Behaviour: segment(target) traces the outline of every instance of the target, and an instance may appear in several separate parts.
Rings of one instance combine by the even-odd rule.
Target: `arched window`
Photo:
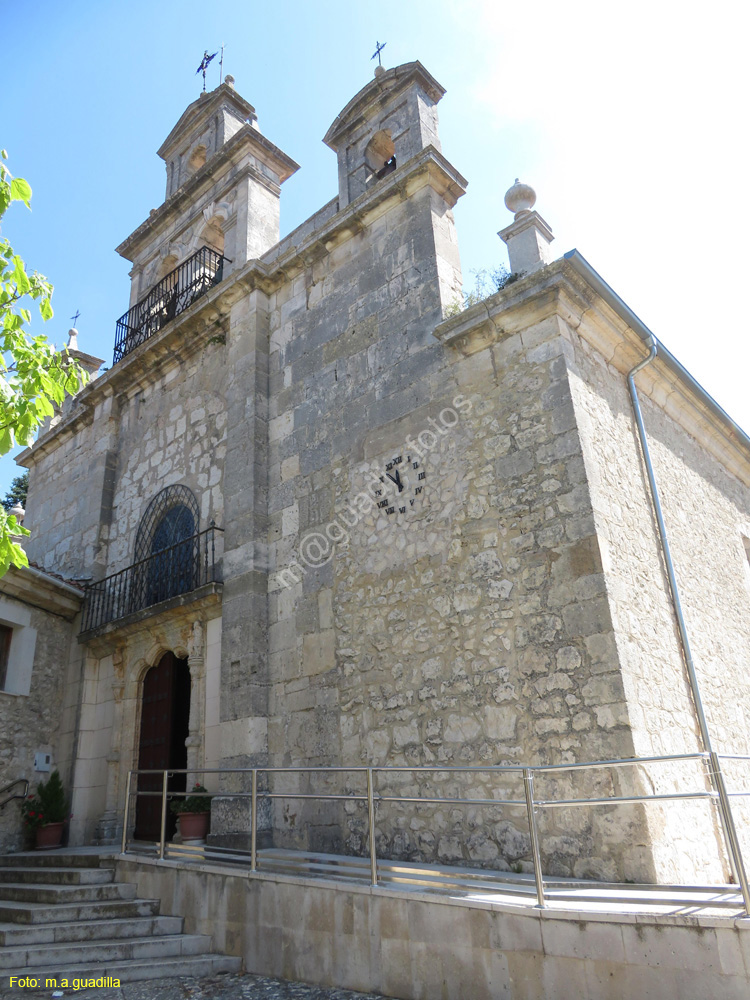
[[[368,187],[396,169],[395,148],[389,128],[375,133],[369,141],[365,150],[366,183]]]
[[[218,217],[213,217],[201,232],[200,237],[202,244],[207,246],[223,256],[225,247],[225,241],[222,224],[222,220]]]
[[[200,562],[197,534],[199,529],[199,508],[194,494],[185,485],[174,485],[164,489],[152,500],[143,516],[137,533],[134,553],[136,566],[135,584],[136,600],[140,607],[147,607],[196,588],[199,584]]]
[[[174,270],[177,266],[178,262],[177,256],[173,254],[169,254],[160,262],[157,274],[157,281],[161,280]]]
[[[188,160],[188,170],[190,176],[198,170],[205,165],[207,157],[207,150],[205,144],[199,144],[192,152]]]

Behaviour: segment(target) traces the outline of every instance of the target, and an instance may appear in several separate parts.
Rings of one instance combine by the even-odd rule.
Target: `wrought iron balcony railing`
[[[156,284],[147,295],[117,321],[114,355],[115,364],[155,334],[164,326],[222,280],[225,258],[217,252],[207,247],[202,247]]]
[[[153,606],[174,597],[191,592],[208,583],[220,581],[220,559],[223,546],[223,530],[212,524],[210,528],[157,552],[117,573],[89,585],[86,590],[81,632],[86,632]]]

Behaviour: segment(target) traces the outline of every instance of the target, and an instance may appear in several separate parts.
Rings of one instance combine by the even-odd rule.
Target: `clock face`
[[[388,515],[405,514],[409,508],[413,507],[423,491],[423,485],[426,475],[418,455],[399,454],[386,464],[384,473],[378,476],[383,488],[373,490],[377,508]]]

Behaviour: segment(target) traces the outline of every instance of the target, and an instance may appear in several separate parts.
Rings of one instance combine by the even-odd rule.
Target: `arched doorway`
[[[187,659],[179,659],[169,651],[144,675],[138,761],[138,770],[186,769],[187,765],[187,751],[185,743],[189,733],[190,677]],[[159,841],[161,827],[161,797],[138,795],[136,802],[134,839]],[[161,792],[162,784],[160,775],[141,775],[138,782],[139,791]],[[170,777],[169,791],[186,791],[186,774]],[[166,832],[167,840],[173,835],[176,826],[174,816],[168,810]]]

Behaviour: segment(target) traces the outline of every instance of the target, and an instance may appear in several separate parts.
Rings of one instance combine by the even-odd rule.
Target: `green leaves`
[[[51,299],[53,288],[44,276],[34,272],[29,274],[22,258],[15,253],[5,238],[0,240],[0,455],[6,454],[17,444],[31,445],[43,420],[54,415],[54,406],[61,406],[67,394],[76,394],[85,384],[89,376],[67,352],[60,352],[42,335],[31,337],[25,328],[31,323],[29,300],[37,302],[42,320],[53,318]],[[17,539],[30,533],[0,507],[0,577],[10,565],[28,566],[28,559]],[[31,188],[23,178],[13,178],[5,165],[7,152],[0,149],[0,220],[12,201],[20,201],[30,208]]]
[[[11,200],[18,200],[23,201],[30,209],[30,201],[32,192],[29,184],[23,178],[14,178],[11,182],[10,189],[10,194]]]
[[[14,269],[12,273],[11,280],[15,282],[18,295],[21,296],[27,294],[31,289],[31,283],[27,277],[24,262],[19,256],[14,255],[13,259]]]
[[[11,564],[20,567],[25,567],[29,565],[28,558],[22,547],[15,539],[22,536],[27,536],[31,533],[19,524],[14,515],[9,515],[0,507],[0,576],[4,575]]]

